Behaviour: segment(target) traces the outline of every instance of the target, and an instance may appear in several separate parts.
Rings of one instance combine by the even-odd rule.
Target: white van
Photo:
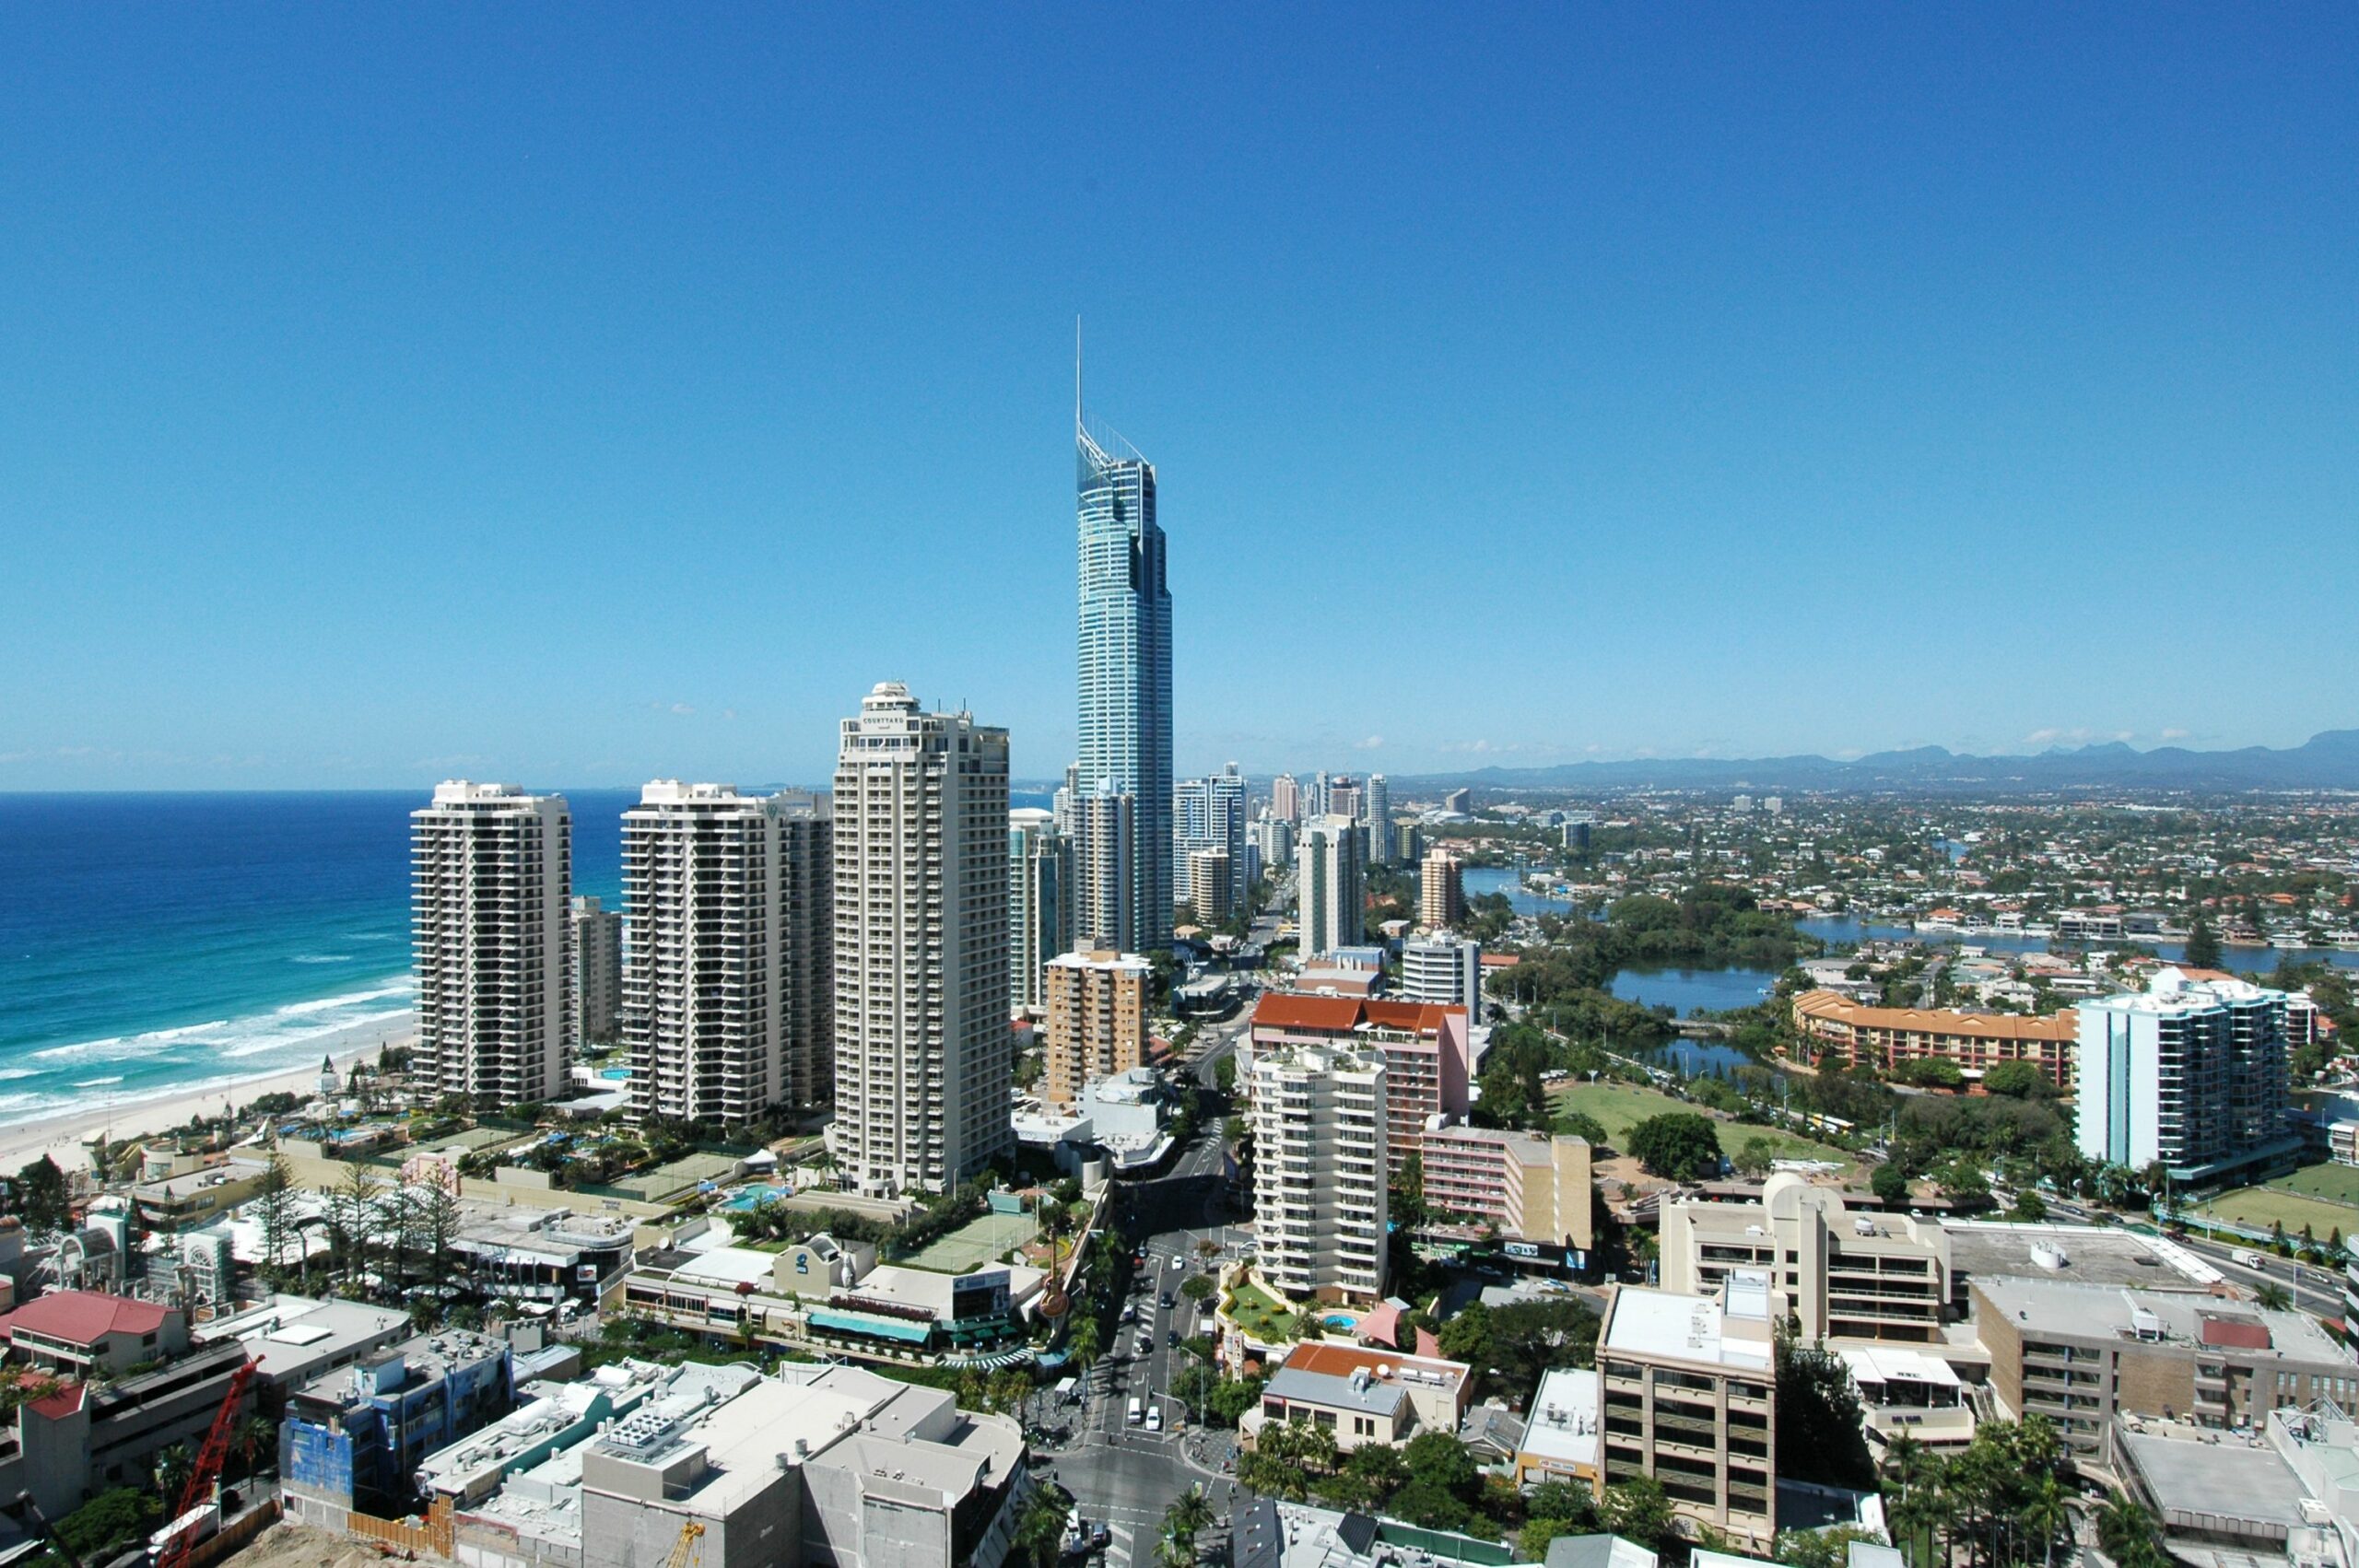
[[[2258,1253],[2248,1249],[2237,1249],[2232,1252],[2232,1259],[2236,1265],[2252,1270],[2261,1270],[2263,1266],[2263,1258]]]
[[[1129,1398],[1127,1418],[1128,1423],[1134,1426],[1142,1423],[1144,1418],[1144,1413],[1142,1400],[1140,1397],[1134,1395]]]

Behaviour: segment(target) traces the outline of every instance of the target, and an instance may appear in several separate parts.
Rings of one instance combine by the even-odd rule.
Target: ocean
[[[0,1126],[95,1105],[158,1098],[315,1063],[328,1042],[345,1052],[406,1030],[413,992],[408,920],[408,813],[425,801],[424,790],[298,793],[0,794]],[[638,800],[637,790],[563,790],[574,814],[573,891],[620,903],[620,813]],[[1046,805],[1045,795],[1017,790],[1012,804]]]

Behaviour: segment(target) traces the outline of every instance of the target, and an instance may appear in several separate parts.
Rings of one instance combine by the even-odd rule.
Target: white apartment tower
[[[1254,1205],[1258,1277],[1264,1287],[1287,1299],[1325,1301],[1379,1299],[1385,1284],[1388,1217],[1388,1161],[1385,1064],[1380,1051],[1288,1044],[1256,1055],[1251,1067],[1251,1118],[1255,1141]]]
[[[2291,1156],[2299,1143],[2287,1121],[2287,994],[2236,979],[2199,980],[2172,966],[2154,974],[2148,991],[2079,1003],[2074,1083],[2077,1146],[2086,1159],[2142,1168],[2158,1161],[2182,1184],[2214,1179],[2227,1172]]]
[[[1479,944],[1445,930],[1408,941],[1401,948],[1402,979],[1398,993],[1403,1000],[1436,1005],[1467,1008],[1471,1016],[1479,1016],[1482,954]]]
[[[417,982],[417,1042],[410,1066],[414,1081],[427,1097],[464,1096],[480,1108],[500,1108],[553,1099],[563,1092],[573,1037],[567,996],[571,823],[564,797],[526,795],[518,786],[453,780],[438,785],[429,805],[412,813],[414,963]]]
[[[600,898],[576,895],[570,903],[568,989],[568,1001],[576,1045],[610,1043],[617,1038],[621,973],[621,918],[619,912],[604,908]]]
[[[1367,781],[1363,805],[1363,819],[1368,829],[1368,854],[1371,864],[1390,864],[1395,860],[1388,778],[1381,773],[1371,775]]]
[[[623,814],[622,863],[627,923],[624,942],[622,1031],[631,1059],[630,1100],[635,1115],[725,1122],[747,1122],[773,1106],[825,1102],[827,1047],[832,1036],[829,825],[825,802],[805,792],[745,797],[732,785],[656,780],[643,788],[641,802]]]
[[[1363,936],[1365,879],[1361,857],[1362,835],[1356,821],[1348,815],[1330,814],[1315,817],[1307,824],[1297,851],[1298,869],[1297,910],[1298,956],[1305,961],[1340,947],[1358,945]]]
[[[887,681],[873,688],[857,717],[843,720],[835,787],[835,1116],[828,1144],[849,1186],[866,1196],[946,1190],[1014,1151],[1008,875],[1008,741],[1005,730],[978,725],[968,713],[922,713],[906,685]]]
[[[1043,976],[1046,964],[1074,948],[1074,857],[1071,840],[1058,829],[1053,813],[1025,807],[1009,813],[1008,841],[1010,891],[1011,992],[1014,1006],[1038,1013],[1048,1005]]]
[[[1280,773],[1272,782],[1269,812],[1272,816],[1292,825],[1297,823],[1303,815],[1301,786],[1291,773]]]

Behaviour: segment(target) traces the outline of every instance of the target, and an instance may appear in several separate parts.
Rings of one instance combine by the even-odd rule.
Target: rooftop
[[[407,1315],[400,1310],[340,1300],[317,1300],[297,1295],[279,1295],[266,1305],[197,1326],[193,1331],[199,1343],[238,1339],[263,1375],[282,1385],[305,1379],[317,1369],[406,1331]]]
[[[1532,1399],[1521,1447],[1523,1453],[1567,1463],[1596,1463],[1599,1441],[1600,1380],[1595,1369],[1557,1368],[1544,1374]]]
[[[2307,1316],[2289,1311],[2268,1311],[2224,1298],[2183,1293],[2133,1290],[2040,1280],[1981,1280],[1975,1287],[1992,1309],[2038,1332],[2087,1338],[2137,1340],[2188,1348],[2207,1344],[2244,1348],[2243,1341],[2267,1335],[2267,1349],[2253,1345],[2249,1352],[2259,1357],[2351,1366],[2353,1354]]]
[[[1365,1027],[1433,1036],[1438,1033],[1448,1014],[1466,1015],[1465,1008],[1350,997],[1265,991],[1257,1003],[1252,1018],[1253,1026],[1297,1029],[1331,1033],[1350,1033]]]
[[[58,1291],[38,1298],[0,1317],[0,1338],[12,1337],[18,1329],[88,1348],[108,1335],[119,1333],[143,1335],[158,1332],[171,1310],[161,1305],[123,1297],[79,1291]]]
[[[2119,1228],[2057,1224],[2029,1225],[1986,1222],[1948,1221],[1942,1226],[1949,1239],[1952,1271],[1960,1281],[2006,1277],[2042,1278],[2163,1290],[2206,1291],[2220,1279],[2218,1271],[2177,1245]]]
[[[1609,1310],[1602,1349],[1752,1370],[1766,1369],[1770,1362],[1766,1276],[1753,1270],[1736,1270],[1728,1277],[1726,1305],[1720,1298],[1678,1293],[1648,1287],[1624,1286],[1616,1291]]]
[[[1805,992],[1792,1003],[1797,1016],[1822,1018],[1860,1027],[1932,1033],[1982,1038],[2025,1039],[2030,1038],[2066,1042],[2077,1040],[2077,1018],[2070,1010],[2046,1017],[1946,1009],[1909,1009],[1864,1006],[1836,991],[1823,989]]]

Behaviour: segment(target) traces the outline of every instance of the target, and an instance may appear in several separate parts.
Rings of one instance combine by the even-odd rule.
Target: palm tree
[[[257,1472],[261,1455],[276,1453],[277,1426],[261,1414],[250,1414],[238,1422],[232,1431],[231,1446],[250,1477]]]
[[[2068,1529],[2070,1523],[2070,1492],[2054,1474],[2042,1474],[2033,1484],[2022,1511],[2022,1519],[2025,1527],[2035,1532],[2042,1543],[2044,1568],[2053,1568],[2055,1544],[2058,1537]]]
[[[2264,1310],[2276,1311],[2289,1311],[2293,1305],[2292,1295],[2284,1285],[2274,1282],[2265,1282],[2256,1288],[2255,1296],[2256,1305]]]
[[[1055,1486],[1046,1486],[1035,1492],[1027,1500],[1018,1520],[1012,1545],[1018,1561],[1028,1562],[1032,1568],[1054,1568],[1060,1558],[1070,1500]]]
[[[173,1444],[158,1453],[154,1464],[154,1477],[158,1491],[169,1509],[175,1516],[194,1470],[194,1458],[185,1444]]]
[[[1164,1517],[1165,1531],[1175,1539],[1191,1545],[1198,1534],[1210,1527],[1216,1520],[1217,1515],[1204,1494],[1202,1484],[1191,1486],[1168,1506]]]

